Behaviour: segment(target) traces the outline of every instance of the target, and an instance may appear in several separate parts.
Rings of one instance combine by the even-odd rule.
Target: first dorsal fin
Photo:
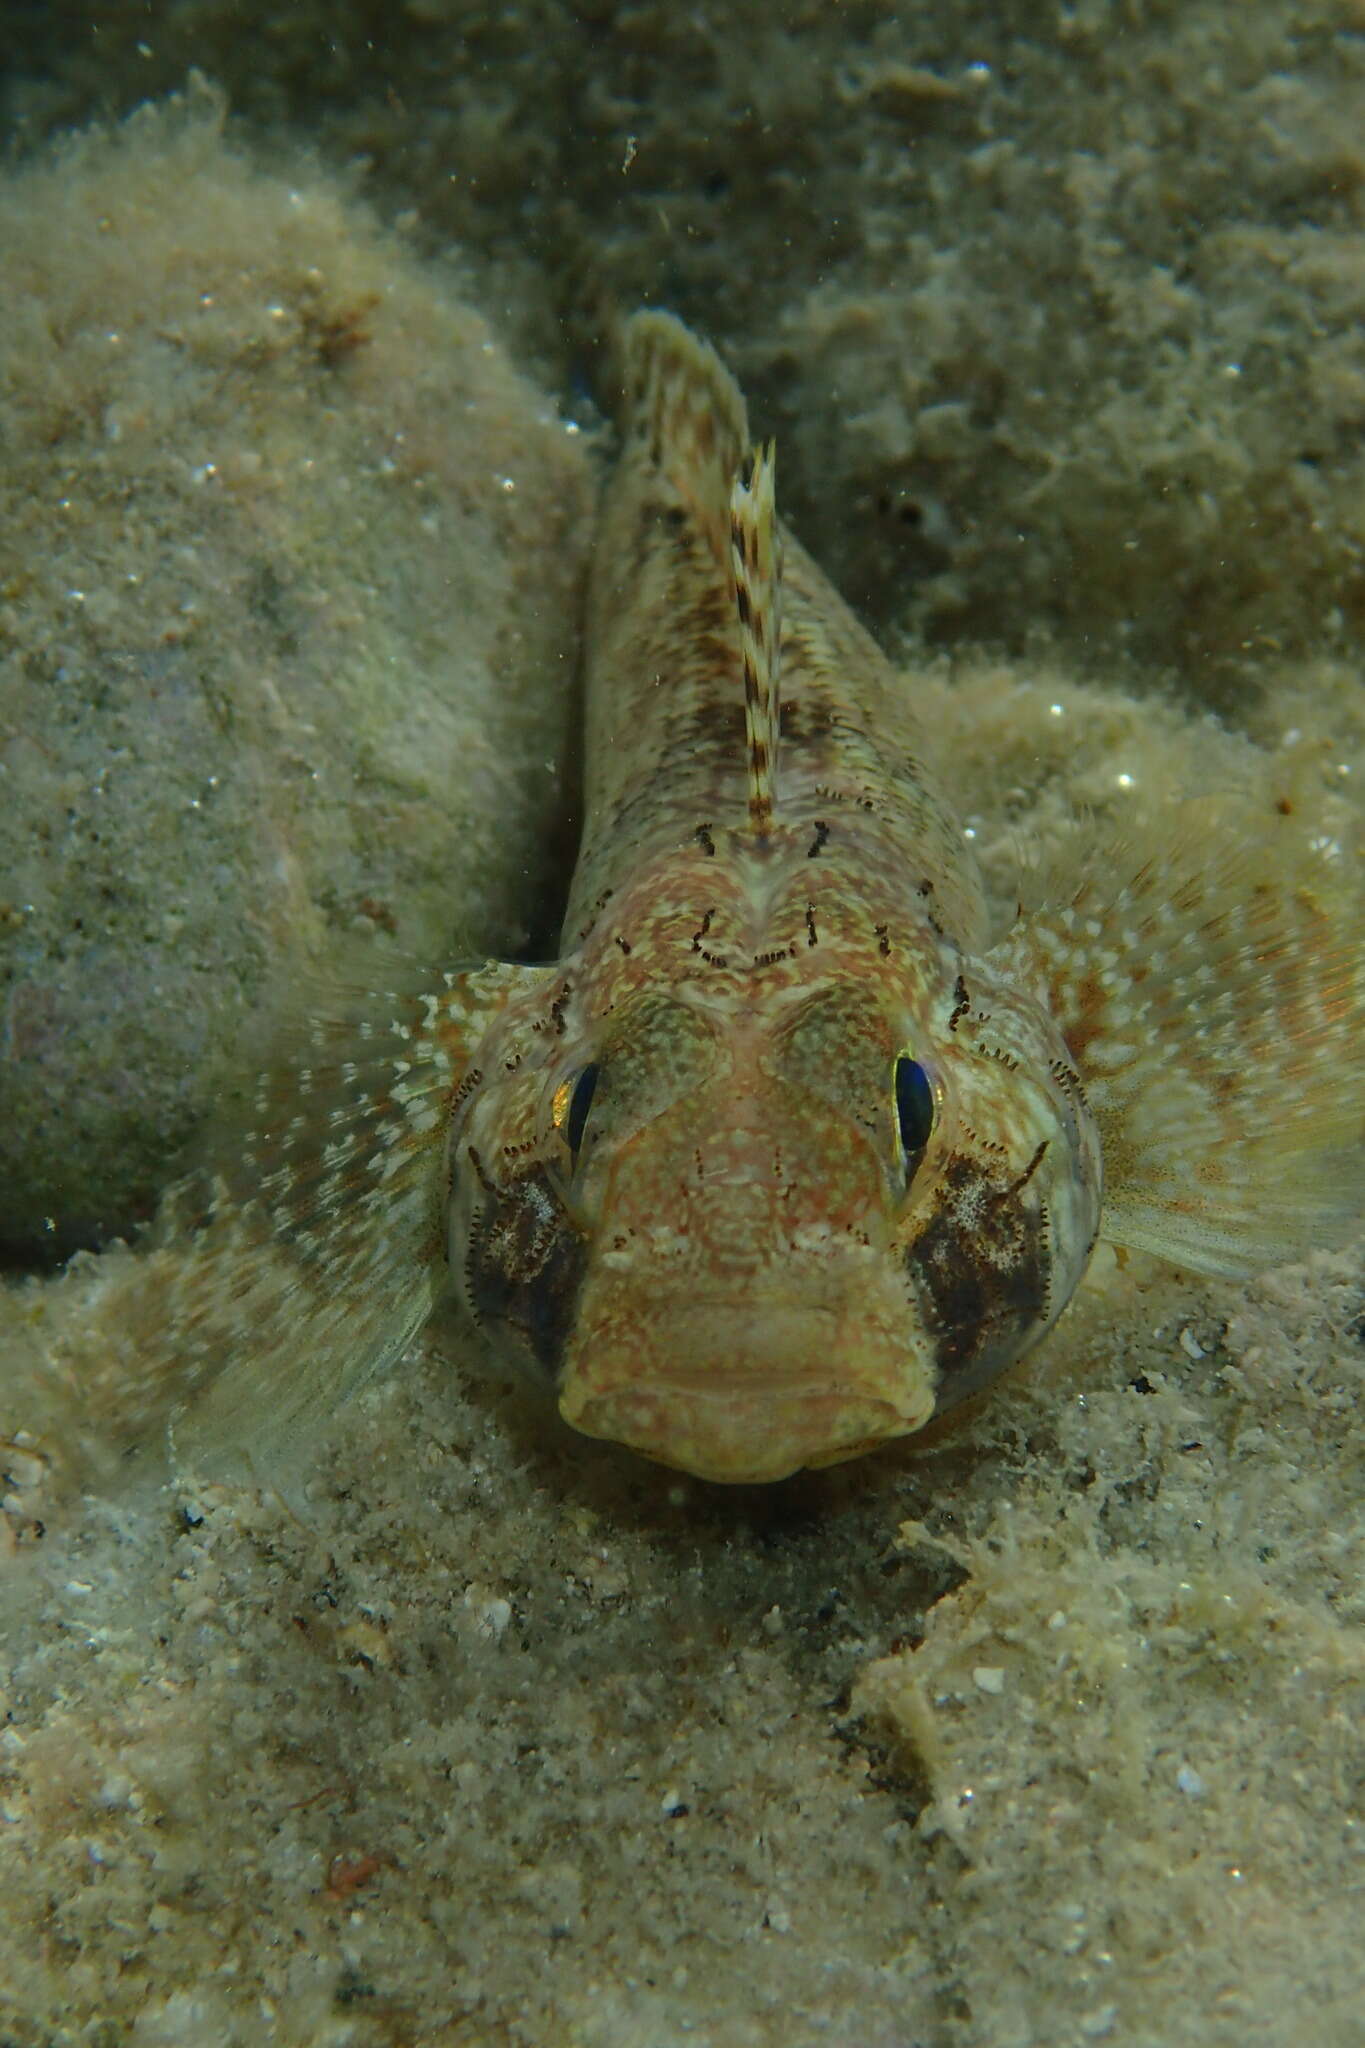
[[[772,826],[780,713],[779,692],[781,549],[775,509],[775,457],[772,445],[751,450],[745,403],[740,389],[713,349],[667,312],[645,311],[631,317],[623,336],[624,422],[630,451],[662,479],[685,508],[691,525],[733,591],[744,689],[749,823],[755,834],[766,837]]]
[[[747,478],[741,473],[734,478],[730,499],[731,552],[743,674],[748,765],[748,807],[750,826],[761,837],[771,829],[775,797],[780,717],[779,672],[781,628],[781,547],[775,513],[775,449],[771,442],[753,453]]]
[[[671,314],[650,310],[631,316],[623,335],[624,428],[651,466],[659,470],[683,499],[719,562],[728,562],[731,486],[750,448],[747,415],[742,392],[713,349]]]

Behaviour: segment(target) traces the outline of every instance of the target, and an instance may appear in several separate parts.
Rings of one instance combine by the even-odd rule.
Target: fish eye
[[[593,1062],[583,1068],[572,1085],[564,1083],[556,1093],[554,1108],[554,1122],[562,1132],[575,1162],[583,1140],[586,1125],[600,1074],[600,1064]]]
[[[899,1138],[907,1174],[913,1169],[929,1141],[934,1121],[934,1098],[932,1086],[923,1066],[908,1056],[902,1055],[896,1059],[894,1071],[894,1094]]]

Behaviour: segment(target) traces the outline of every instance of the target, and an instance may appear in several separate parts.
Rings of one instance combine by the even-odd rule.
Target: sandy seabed
[[[0,2031],[17,2048],[519,2044],[519,2048],[1357,2048],[1361,1981],[1362,1543],[1359,1253],[1331,1248],[1249,1285],[1194,1280],[1103,1251],[1054,1337],[992,1394],[921,1442],[765,1491],[713,1491],[571,1437],[485,1377],[462,1331],[443,1320],[289,1466],[207,1478],[136,1460],[116,1484],[49,1487],[41,1464],[16,1454],[7,1505],[10,1550],[0,1597]],[[1350,143],[1324,39],[1354,62],[1358,9],[1264,8],[1242,44],[1242,76],[1198,6],[1172,31],[1163,67],[1158,9],[1070,9],[1055,47],[1039,30],[1036,88],[1013,148],[977,137],[953,264],[947,239],[907,240],[916,287],[896,298],[886,137],[922,123],[922,160],[941,181],[974,84],[932,9],[907,55],[875,9],[855,10],[859,61],[838,73],[831,190],[863,194],[866,276],[830,251],[839,288],[805,285],[778,311],[736,220],[743,282],[708,280],[701,237],[683,235],[668,274],[697,324],[742,330],[733,354],[790,445],[798,530],[890,620],[909,520],[921,602],[896,640],[997,898],[1007,904],[1020,851],[1045,863],[1081,811],[1114,828],[1173,799],[1225,790],[1307,867],[1358,865],[1365,714],[1349,629],[1358,476],[1348,433],[1363,385],[1351,310],[1365,284]],[[458,286],[396,249],[316,169],[283,179],[218,141],[216,115],[142,126],[106,163],[72,155],[44,178],[69,241],[50,235],[41,403],[11,377],[35,467],[8,510],[5,714],[45,816],[72,805],[85,827],[111,691],[122,745],[137,756],[123,594],[70,618],[70,535],[34,478],[103,480],[80,514],[118,572],[158,564],[157,603],[209,606],[214,767],[253,764],[238,810],[217,814],[212,861],[157,839],[155,945],[171,960],[210,885],[232,904],[237,950],[195,957],[228,990],[227,1038],[262,972],[260,958],[411,918],[398,936],[428,948],[444,917],[508,942],[562,730],[563,631],[579,575],[590,470],[550,400],[506,368],[502,346],[459,296],[502,282],[534,347],[549,329],[506,238],[516,220],[492,114],[483,129],[464,109],[485,178],[452,225],[472,237],[486,207],[512,209]],[[150,315],[135,376],[87,403],[105,372],[72,338],[108,328],[107,304],[83,296],[69,247],[75,181],[103,184],[91,233],[118,234],[117,182],[188,150],[186,220],[214,223],[233,281],[209,328],[168,348]],[[1066,198],[1084,263],[1057,276],[1072,351],[1064,404],[1021,341],[973,315],[994,232],[1016,257],[1032,166],[1045,164],[1046,80],[1079,78],[1092,97],[1084,135],[1068,99]],[[2,1304],[6,1429],[22,1428],[46,1332],[57,1322],[107,1372],[120,1359],[119,1295],[138,1255],[116,1248]],[[439,336],[491,357],[477,429],[444,430],[398,467],[401,498],[375,456]],[[25,977],[68,959],[93,855],[14,825]],[[6,1184],[42,1186],[42,1147],[70,1149],[118,1229],[135,1215],[139,1175],[117,1176],[118,1125],[43,1122]],[[405,741],[392,678],[430,670],[442,548],[462,591],[460,658]],[[1202,247],[1203,276],[1142,240],[1190,200],[1238,189],[1254,217]],[[292,493],[322,433],[364,477],[340,538]],[[398,116],[322,96],[316,132],[345,154],[365,124],[385,202],[395,194]],[[142,225],[155,257],[140,298],[207,289],[214,237]],[[613,285],[640,293],[676,234],[642,201],[615,243]],[[339,650],[352,649],[338,735],[251,707],[263,666],[324,717]],[[1102,331],[1076,328],[1069,294],[1083,271],[1151,389],[1110,385]],[[164,1044],[191,1078],[164,1116],[190,1120],[216,1088],[169,1002]],[[1230,138],[1253,100],[1272,176],[1234,180]],[[497,507],[517,456],[556,517],[512,524]],[[973,653],[1015,595],[1028,600],[1038,643]],[[239,466],[209,526],[186,478],[209,457]],[[102,801],[134,845],[148,790],[114,773]],[[661,109],[655,139],[692,177],[698,126]],[[338,295],[309,298],[310,238],[287,220],[311,213]],[[998,474],[1004,523],[1033,543],[996,560],[985,506]],[[51,119],[71,118],[81,64],[53,62]],[[303,806],[289,777],[335,763],[325,809]],[[205,421],[250,420],[226,454],[188,445]],[[119,1099],[90,1031],[89,1102]],[[493,866],[457,864],[470,834],[499,830]],[[1126,165],[1140,228],[1130,250],[1114,195]],[[31,257],[42,239],[11,191],[10,234]],[[657,58],[654,9],[614,26]],[[895,367],[898,333],[924,337],[915,378]],[[725,89],[681,67],[679,107]],[[134,916],[115,921],[121,963],[147,944]],[[440,826],[442,775],[459,774],[456,818]],[[157,611],[162,662],[191,660]],[[1256,333],[1276,335],[1278,370],[1256,366]],[[502,719],[495,750],[476,744],[481,719]],[[889,446],[904,473],[893,492],[879,466]]]

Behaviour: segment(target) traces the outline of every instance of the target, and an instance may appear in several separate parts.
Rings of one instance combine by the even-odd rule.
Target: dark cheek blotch
[[[964,1170],[956,1176],[930,1221],[906,1251],[906,1265],[936,1350],[938,1377],[936,1408],[940,1412],[967,1398],[1004,1371],[1046,1325],[1051,1298],[1048,1218],[1043,1207],[1018,1189],[1000,1189]]]
[[[553,1383],[559,1375],[576,1312],[587,1261],[587,1241],[571,1226],[545,1176],[536,1170],[504,1192],[486,1194],[471,1228],[466,1264],[467,1295],[478,1319],[495,1341],[505,1338],[533,1361],[542,1375]]]

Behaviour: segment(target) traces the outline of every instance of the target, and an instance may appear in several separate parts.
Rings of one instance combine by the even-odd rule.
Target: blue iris
[[[582,1142],[587,1120],[597,1086],[600,1069],[596,1062],[583,1068],[575,1084],[569,1107],[565,1134],[570,1151],[576,1158]]]
[[[927,1145],[934,1123],[934,1097],[931,1083],[923,1067],[909,1056],[899,1056],[895,1062],[894,1089],[899,1136],[907,1168],[912,1168]]]

